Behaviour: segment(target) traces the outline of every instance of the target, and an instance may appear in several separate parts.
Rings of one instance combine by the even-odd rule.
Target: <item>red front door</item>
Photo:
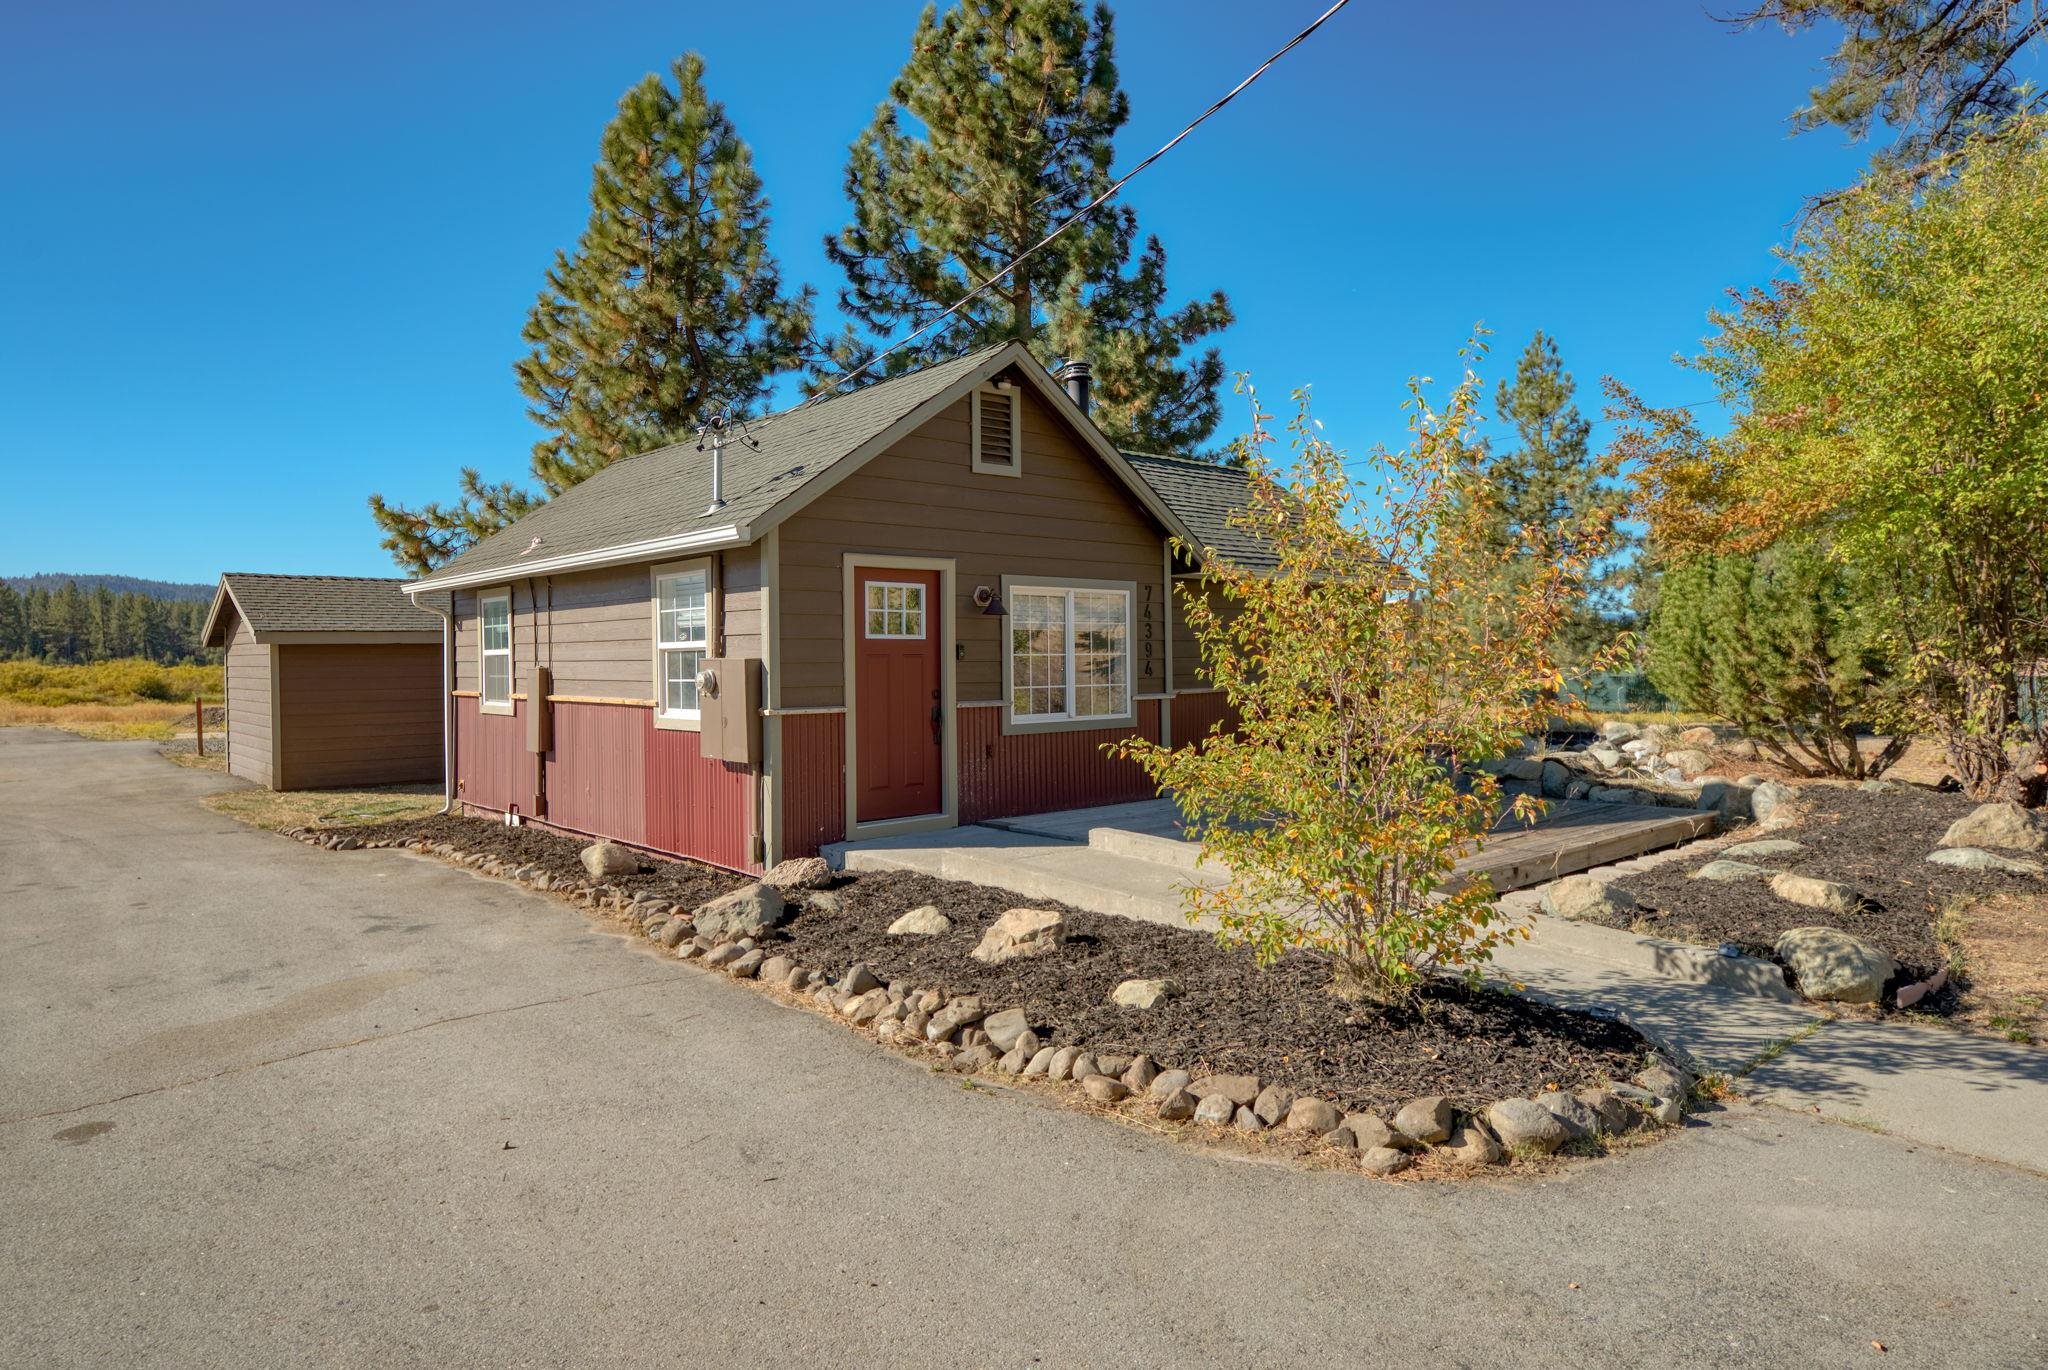
[[[857,567],[854,574],[853,633],[855,660],[853,705],[856,752],[856,821],[863,822],[936,814],[943,810],[940,575],[936,572]]]

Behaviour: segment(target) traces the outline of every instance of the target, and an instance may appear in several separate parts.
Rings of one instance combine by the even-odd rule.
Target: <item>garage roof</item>
[[[209,646],[221,646],[225,632],[223,608],[230,603],[259,639],[278,634],[341,634],[409,640],[438,638],[442,623],[436,614],[415,606],[405,593],[406,579],[390,578],[264,574],[223,573],[207,621],[202,641]]]

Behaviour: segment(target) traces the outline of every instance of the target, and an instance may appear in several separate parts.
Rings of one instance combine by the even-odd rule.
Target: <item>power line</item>
[[[1123,186],[1189,136],[1195,129],[1239,95],[1289,52],[1302,43],[1351,0],[1336,0],[1326,10],[1175,135],[1075,213],[917,330],[850,370],[831,376],[806,404],[825,396],[833,386],[862,374],[943,323],[1065,232],[1111,199]]]

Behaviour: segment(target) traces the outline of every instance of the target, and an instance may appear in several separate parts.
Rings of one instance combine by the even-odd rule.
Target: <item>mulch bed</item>
[[[1262,971],[1247,953],[1225,949],[1210,934],[1077,910],[995,889],[897,871],[852,876],[837,886],[838,911],[801,910],[766,949],[837,973],[862,960],[885,982],[900,980],[951,995],[979,994],[990,1010],[1022,1006],[1045,1041],[1115,1054],[1148,1054],[1167,1068],[1260,1075],[1351,1109],[1389,1110],[1419,1096],[1440,1094],[1469,1109],[1555,1084],[1569,1088],[1605,1079],[1624,1080],[1643,1066],[1649,1046],[1630,1028],[1501,993],[1439,986],[1412,1012],[1349,1003],[1330,993],[1327,965],[1297,953]],[[1057,953],[987,967],[969,957],[988,925],[1007,909],[1026,905],[1063,912],[1070,941]],[[1148,1011],[1124,1009],[1109,1002],[1115,985],[1131,977],[1174,979],[1184,993]],[[890,937],[885,930],[902,912],[933,903],[954,921],[954,931],[935,937]]]
[[[1807,850],[1778,857],[1741,857],[1752,864],[1840,882],[1858,891],[1870,902],[1857,914],[1841,916],[1789,903],[1770,892],[1767,876],[1725,882],[1694,880],[1691,873],[1722,854],[1717,849],[1615,882],[1645,906],[1632,916],[1599,920],[1652,935],[1707,945],[1731,942],[1750,954],[1774,960],[1776,938],[1791,927],[1835,925],[1884,949],[1901,964],[1897,985],[1930,977],[1945,961],[1932,927],[1945,906],[1958,897],[1980,897],[2021,888],[2013,877],[1936,865],[1925,861],[1949,825],[1977,806],[1967,797],[1917,788],[1868,794],[1852,786],[1810,785],[1800,788],[1801,821],[1796,827],[1746,834],[1742,840],[1788,838],[1806,844]],[[1955,1005],[1954,993],[1947,991],[1920,1006],[1940,1012]]]
[[[367,841],[379,840],[395,844],[415,841],[450,843],[464,851],[540,868],[551,877],[580,882],[589,879],[579,855],[588,842],[528,825],[509,827],[495,821],[473,817],[437,814],[428,817],[334,829]],[[642,873],[611,878],[605,883],[631,896],[649,890],[672,902],[694,907],[751,882],[749,878],[699,863],[644,855]]]
[[[1331,994],[1326,964],[1296,953],[1262,971],[1247,953],[1226,949],[1206,933],[1077,910],[997,889],[903,872],[874,872],[843,877],[835,884],[836,910],[796,905],[792,917],[763,943],[765,949],[837,975],[863,961],[881,978],[953,995],[980,994],[990,1010],[1023,1007],[1044,1040],[1056,1045],[1081,1044],[1104,1054],[1148,1054],[1165,1068],[1258,1075],[1354,1110],[1390,1111],[1413,1098],[1439,1094],[1475,1111],[1500,1098],[1629,1077],[1644,1065],[1651,1048],[1632,1028],[1495,991],[1438,986],[1412,1011],[1353,1004]],[[362,840],[442,842],[582,882],[581,841],[536,829],[453,815],[346,828]],[[989,967],[969,958],[987,926],[1006,910],[1025,905],[1062,911],[1070,939],[1058,953]],[[606,882],[630,896],[646,889],[692,908],[747,882],[744,877],[690,862],[649,859],[650,871]],[[1164,976],[1180,983],[1183,994],[1147,1012],[1112,1005],[1110,993],[1124,978]],[[885,930],[901,913],[933,903],[953,920],[954,931],[937,937],[890,937]]]

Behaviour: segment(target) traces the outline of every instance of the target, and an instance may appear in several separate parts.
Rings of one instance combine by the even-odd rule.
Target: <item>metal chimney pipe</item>
[[[1063,365],[1054,377],[1062,384],[1071,400],[1085,414],[1090,413],[1092,368],[1088,362],[1081,360],[1072,360]]]

